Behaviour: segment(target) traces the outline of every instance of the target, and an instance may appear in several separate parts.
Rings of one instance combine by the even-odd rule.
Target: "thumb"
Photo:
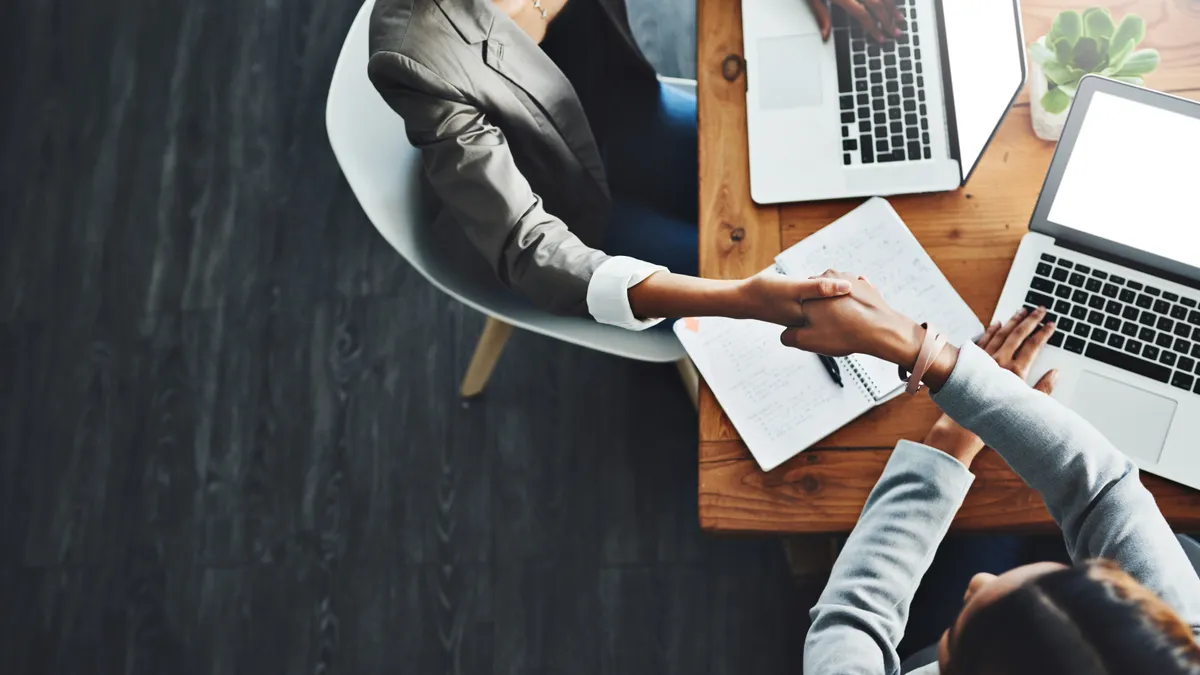
[[[1035,389],[1050,396],[1058,379],[1059,373],[1058,369],[1052,369],[1043,375],[1034,386]]]
[[[788,347],[802,349],[802,343],[805,327],[796,327],[786,329],[781,333],[780,340],[781,344]]]
[[[797,281],[797,297],[802,300],[841,296],[851,292],[851,284],[849,280],[825,277],[819,277],[814,279],[803,280]]]

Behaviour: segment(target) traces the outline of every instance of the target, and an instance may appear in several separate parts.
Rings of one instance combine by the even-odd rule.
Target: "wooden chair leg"
[[[679,373],[686,391],[694,406],[698,411],[699,375],[697,369],[689,357],[685,356],[675,361],[675,365]]]
[[[489,379],[508,339],[514,326],[503,321],[489,317],[477,343],[473,356],[462,381],[460,392],[462,397],[469,398],[481,394]]]

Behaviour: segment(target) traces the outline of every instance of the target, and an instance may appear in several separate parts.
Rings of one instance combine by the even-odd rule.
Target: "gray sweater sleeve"
[[[1052,516],[1060,525],[1073,560],[1097,556],[1109,558],[1162,597],[1196,630],[1200,625],[1200,581],[1148,491],[1141,485],[1136,467],[1085,420],[996,364],[985,352],[970,344],[964,347],[950,379],[933,400],[957,422],[980,436],[1032,487],[1041,493]],[[911,598],[974,478],[959,462],[935,449],[901,440],[873,490],[816,606],[811,611],[812,625],[805,641],[805,674],[892,675],[901,669],[896,649],[902,637]]]
[[[804,670],[805,675],[870,675],[899,673],[900,662],[896,649],[902,637],[912,597],[974,478],[962,464],[945,453],[916,443],[900,441],[868,499],[857,524],[838,557],[825,590],[811,613],[812,625],[805,641]]]
[[[933,399],[949,416],[993,447],[1023,480],[1042,495],[1049,512],[1062,529],[1068,551],[1075,562],[1096,556],[1110,559],[1144,585],[1157,593],[1197,631],[1200,627],[1200,581],[1149,492],[1142,486],[1136,466],[1084,419],[1055,400],[1029,387],[1019,377],[1001,368],[980,348],[968,344],[962,351],[951,378]]]

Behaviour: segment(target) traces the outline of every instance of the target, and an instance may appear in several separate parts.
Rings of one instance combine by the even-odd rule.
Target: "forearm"
[[[899,664],[896,648],[904,632],[912,596],[974,479],[965,466],[938,450],[901,440],[868,499],[859,520],[837,560],[826,588],[811,613],[812,625],[806,640],[805,673],[871,673],[898,672]]]
[[[640,318],[706,316],[718,316],[734,318],[745,318],[746,314],[739,295],[739,288],[743,282],[739,280],[721,280],[700,278],[666,272],[657,272],[628,290],[630,305],[635,315]]]

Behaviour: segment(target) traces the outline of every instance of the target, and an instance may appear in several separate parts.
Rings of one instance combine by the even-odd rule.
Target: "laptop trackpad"
[[[1119,449],[1131,457],[1152,464],[1157,464],[1177,407],[1176,401],[1085,370],[1077,383],[1069,406],[1092,424]]]
[[[757,43],[759,63],[752,75],[758,79],[755,84],[759,92],[759,105],[762,110],[784,109],[820,105],[822,101],[822,93],[820,69],[821,60],[820,56],[825,47],[818,34],[760,38]]]

